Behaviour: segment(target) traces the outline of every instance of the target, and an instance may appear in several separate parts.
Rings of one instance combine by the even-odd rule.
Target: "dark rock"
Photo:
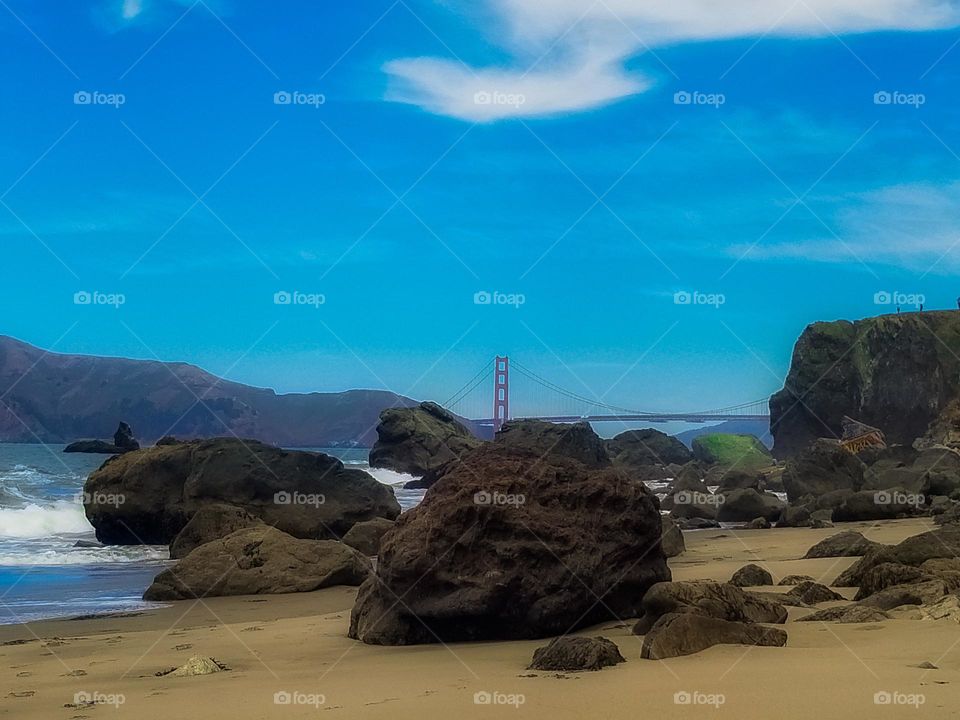
[[[746,592],[733,585],[700,580],[678,582],[660,582],[650,588],[641,603],[643,613],[634,628],[634,634],[644,634],[664,615],[677,612],[681,613],[692,612],[722,619],[741,622],[784,623],[788,614],[780,604]]]
[[[395,525],[394,521],[384,518],[375,518],[370,520],[355,524],[342,538],[342,542],[366,556],[378,556],[382,537]]]
[[[704,479],[706,471],[698,462],[690,462],[683,466],[677,475],[667,491],[669,495],[675,495],[680,492],[687,491],[699,493],[709,494],[710,491]]]
[[[960,526],[945,525],[940,528],[907,538],[896,546],[882,546],[869,552],[834,581],[835,586],[841,587],[862,585],[864,576],[871,568],[886,562],[915,566],[921,566],[925,561],[938,558],[960,558]]]
[[[632,469],[651,466],[667,466],[671,464],[683,465],[692,459],[692,454],[685,445],[674,437],[657,430],[649,429],[630,430],[620,434],[605,443],[610,458],[617,464]]]
[[[759,517],[752,520],[744,526],[747,529],[769,529],[773,527],[770,521],[763,517]]]
[[[720,524],[715,520],[706,519],[704,518],[693,517],[691,518],[682,518],[677,520],[677,524],[682,530],[687,531],[709,529],[719,528]]]
[[[920,582],[933,577],[919,568],[898,563],[882,563],[871,568],[863,574],[859,590],[854,599],[858,601],[890,587]]]
[[[74,543],[73,548],[94,549],[98,549],[106,547],[101,543],[95,541],[83,540],[79,540]]]
[[[664,502],[663,506],[665,509],[669,508],[670,516],[677,519],[684,519],[701,518],[707,520],[717,520],[718,505],[722,500],[722,496],[717,496],[707,492],[683,490],[667,499],[670,502]]]
[[[822,622],[855,623],[879,622],[883,620],[889,619],[889,615],[881,610],[871,607],[858,604],[826,608],[797,619],[800,622]]]
[[[813,605],[825,602],[841,600],[846,600],[843,596],[831,590],[827,587],[811,580],[801,582],[786,594],[796,598],[809,605]]]
[[[750,489],[761,491],[763,476],[757,473],[753,473],[735,469],[724,470],[722,467],[718,467],[715,479],[718,486],[717,492],[721,494],[735,490]]]
[[[783,389],[770,399],[771,429],[775,439],[775,453],[779,458],[794,455],[819,436],[840,436],[842,416],[848,415],[882,429],[889,444],[909,445],[927,432],[928,428],[960,393],[960,373],[958,369],[960,312],[937,311],[872,317],[854,323],[843,321],[812,324],[804,331],[794,349],[792,364]]]
[[[811,523],[811,510],[809,505],[798,505],[800,506],[789,505],[783,509],[777,521],[777,527],[808,527]]]
[[[845,531],[829,537],[811,547],[804,556],[804,559],[861,556],[873,549],[886,546],[867,539],[860,533],[853,531]]]
[[[175,560],[184,558],[193,550],[202,545],[227,536],[239,530],[261,524],[261,520],[239,507],[221,504],[212,504],[199,508],[170,544],[170,557]]]
[[[157,446],[164,446],[175,445],[181,442],[176,438],[170,435],[166,435],[158,440],[156,443]]]
[[[167,601],[219,596],[306,592],[335,585],[360,585],[371,572],[370,562],[354,550],[337,541],[297,539],[272,527],[258,526],[244,529],[195,549],[175,566],[160,573],[144,595],[144,600]]]
[[[495,436],[495,443],[512,447],[542,456],[563,457],[580,462],[589,468],[596,469],[610,467],[611,461],[603,441],[593,430],[589,423],[558,424],[537,420],[517,420],[506,422]]]
[[[616,644],[603,637],[587,637],[565,636],[553,639],[548,645],[535,650],[532,663],[528,668],[535,670],[565,672],[594,671],[626,661],[621,654]]]
[[[218,438],[143,449],[111,458],[88,478],[85,485],[85,513],[96,530],[98,539],[108,544],[169,544],[199,509],[212,504],[233,505],[291,535],[305,539],[339,538],[356,523],[376,517],[396,518],[401,511],[391,488],[381,484],[363,470],[345,468],[339,460],[323,454],[283,450],[254,441]],[[111,498],[124,500],[110,503]]]
[[[808,494],[817,497],[836,490],[858,491],[863,484],[865,467],[862,461],[839,445],[838,441],[826,439],[818,439],[802,453],[788,460],[783,476],[783,484],[791,504]]]
[[[112,443],[99,440],[84,440],[71,443],[66,446],[63,452],[68,453],[115,454],[120,454],[139,449],[141,444],[134,438],[131,426],[124,422],[120,422]]]
[[[770,521],[778,519],[785,505],[783,501],[771,494],[762,494],[753,489],[732,490],[721,496],[725,500],[718,506],[717,519],[721,522],[749,521],[758,517],[762,517]]]
[[[692,613],[671,613],[661,617],[644,637],[641,653],[643,659],[659,660],[692,654],[719,644],[730,644],[781,647],[787,643],[787,633],[777,628],[769,628],[762,625],[731,621]]]
[[[872,607],[882,610],[888,610],[905,605],[925,605],[930,604],[943,597],[947,591],[944,581],[937,579],[932,579],[920,583],[888,587],[870,595],[858,602],[863,606]]]
[[[662,528],[661,543],[662,550],[667,558],[675,557],[681,554],[685,551],[685,544],[682,532],[677,522],[665,515],[661,515]]]
[[[459,458],[467,451],[478,446],[482,441],[477,438],[451,413],[435,403],[425,402],[413,408],[390,408],[382,411],[377,429],[378,439],[369,455],[370,467],[386,468],[399,472],[421,476]]]
[[[773,578],[770,572],[758,565],[754,564],[748,564],[735,572],[729,582],[738,587],[748,587],[773,585]]]
[[[952,505],[934,517],[934,522],[939,525],[950,524],[960,524],[960,503]]]
[[[618,468],[592,468],[561,455],[499,441],[483,445],[465,456],[460,464],[429,489],[421,505],[402,515],[382,542],[376,576],[361,587],[351,618],[350,636],[372,644],[408,644],[470,640],[549,637],[608,620],[639,615],[641,600],[650,586],[670,577],[660,542],[662,526],[656,497],[642,484]],[[571,582],[570,568],[576,568],[577,582]]]
[[[863,521],[888,519],[917,514],[920,507],[924,501],[923,495],[912,494],[901,488],[886,490],[870,490],[855,492],[845,499],[843,503],[834,509],[832,519],[835,522]]]
[[[783,578],[778,584],[780,586],[796,586],[808,581],[814,581],[813,576],[805,575],[796,574],[792,575],[789,575]]]
[[[117,430],[114,435],[114,444],[118,447],[125,451],[140,450],[140,444],[135,438],[131,426],[125,422],[120,422]]]

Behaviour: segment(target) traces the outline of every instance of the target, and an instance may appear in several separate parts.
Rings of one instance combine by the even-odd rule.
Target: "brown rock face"
[[[435,471],[460,458],[463,454],[481,443],[453,414],[433,402],[425,402],[414,408],[393,408],[382,411],[377,429],[378,439],[368,456],[371,467],[382,467],[405,473],[422,476]]]
[[[286,451],[254,441],[219,438],[211,440],[183,442],[130,452],[110,459],[89,477],[85,485],[85,511],[101,542],[108,544],[169,544],[200,508],[220,503],[234,506],[296,537],[312,539],[343,536],[355,523],[377,517],[396,518],[400,509],[392,490],[361,470],[345,468],[338,459],[319,453]]]
[[[644,638],[640,657],[645,659],[658,660],[696,653],[718,644],[734,644],[760,646],[785,646],[788,634],[782,630],[761,625],[730,621],[693,613],[679,613],[662,616]]]
[[[362,585],[351,619],[350,636],[368,643],[392,645],[472,640],[548,637],[607,620],[636,616],[647,588],[670,577],[660,542],[661,522],[657,500],[643,484],[613,468],[592,468],[567,458],[495,441],[476,449],[429,489],[421,505],[404,514],[382,540],[376,578]]]
[[[535,650],[530,669],[545,671],[573,672],[582,671],[594,671],[626,661],[621,654],[616,644],[604,637],[586,637],[564,636],[553,640],[546,646]]]
[[[170,545],[170,559],[180,559],[185,557],[196,548],[202,545],[227,536],[238,530],[260,524],[262,521],[241,508],[227,505],[217,504],[203,507],[196,512]]]
[[[160,573],[144,595],[144,600],[165,601],[220,596],[305,592],[335,585],[360,585],[372,570],[369,561],[351,548],[337,541],[298,539],[265,525],[240,530],[226,537],[198,547],[175,566]]]
[[[755,593],[748,593],[731,584],[697,580],[693,581],[664,582],[654,585],[643,598],[640,619],[634,628],[634,634],[646,634],[661,617],[673,613],[693,613],[735,622],[784,623],[787,617],[787,612],[782,605]]]

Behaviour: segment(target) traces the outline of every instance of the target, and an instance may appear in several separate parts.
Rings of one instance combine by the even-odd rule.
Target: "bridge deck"
[[[603,415],[515,417],[510,419],[537,419],[555,423],[596,422],[646,422],[655,423],[680,422],[701,423],[731,420],[742,420],[769,421],[769,415],[751,415],[741,414],[719,415],[671,414],[637,414],[635,415]],[[471,421],[482,426],[493,426],[494,420],[485,418]]]

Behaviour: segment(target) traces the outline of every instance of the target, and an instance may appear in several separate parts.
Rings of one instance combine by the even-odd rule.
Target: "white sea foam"
[[[398,472],[383,468],[365,468],[365,470],[381,483],[394,487],[402,487],[409,482],[420,478],[414,475]]]
[[[42,538],[55,535],[74,534],[84,534],[92,532],[93,528],[87,520],[81,505],[75,502],[60,501],[47,506],[32,503],[20,508],[0,508],[0,538]]]

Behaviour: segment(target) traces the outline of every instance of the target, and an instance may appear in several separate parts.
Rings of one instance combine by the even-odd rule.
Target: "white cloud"
[[[143,10],[143,5],[142,0],[123,0],[121,11],[121,17],[125,20],[131,20],[140,15]]]
[[[484,35],[510,53],[514,61],[506,67],[470,67],[459,60],[422,57],[393,60],[384,66],[392,81],[386,99],[417,105],[431,112],[472,121],[488,121],[511,117],[533,117],[595,108],[647,89],[649,80],[627,73],[624,62],[641,51],[680,42],[753,36],[810,37],[883,30],[919,31],[960,25],[960,7],[955,0],[735,0],[670,0],[662,3],[649,0],[482,0],[489,12],[479,21]],[[506,96],[524,95],[524,103],[476,103],[473,97],[478,92],[498,92]]]
[[[747,260],[782,259],[834,263],[848,263],[859,260],[868,265],[879,264],[894,266],[923,274],[929,272],[939,274],[960,271],[960,216],[955,209],[960,206],[960,181],[945,185],[911,184],[894,186],[845,198],[851,205],[840,213],[836,220],[837,236],[811,241],[776,243],[762,242],[754,247],[747,245],[732,246],[728,250],[730,255]],[[808,212],[800,206],[792,212],[801,213]]]

